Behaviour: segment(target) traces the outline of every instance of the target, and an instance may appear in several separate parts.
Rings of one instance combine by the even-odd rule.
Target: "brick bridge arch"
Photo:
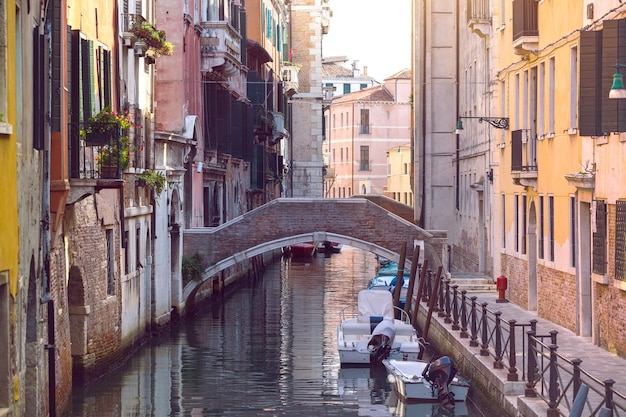
[[[214,228],[185,229],[183,233],[183,250],[185,255],[201,254],[205,269],[201,282],[189,282],[183,290],[183,300],[191,301],[200,285],[225,269],[262,253],[298,243],[329,240],[362,249],[395,261],[399,260],[402,244],[407,243],[406,264],[410,267],[414,245],[421,244],[420,259],[427,258],[430,270],[443,264],[444,254],[447,249],[447,240],[444,232],[429,232],[383,208],[366,198],[333,199],[311,198],[279,198]]]

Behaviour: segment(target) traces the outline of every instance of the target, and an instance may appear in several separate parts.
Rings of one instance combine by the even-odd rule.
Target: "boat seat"
[[[342,324],[342,328],[344,336],[351,335],[371,335],[373,327],[370,326],[370,323],[364,322],[352,322],[350,323],[346,323]]]
[[[370,327],[370,333],[372,333],[376,327],[385,317],[381,316],[359,316],[356,320],[360,323],[369,323]]]
[[[370,335],[372,332],[375,325],[365,322],[351,322],[342,324],[343,335]],[[396,322],[394,326],[396,336],[410,336],[415,333],[412,325],[407,323],[398,323]]]
[[[408,323],[397,323],[396,321],[395,326],[396,336],[400,335],[405,336],[410,336],[414,333],[414,329],[412,325]]]

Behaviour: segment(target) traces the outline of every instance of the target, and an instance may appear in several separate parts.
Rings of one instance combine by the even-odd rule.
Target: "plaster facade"
[[[324,148],[329,160],[328,164],[330,171],[325,181],[325,196],[332,198],[343,198],[358,194],[383,194],[387,183],[388,168],[387,153],[390,149],[407,143],[411,139],[410,117],[411,113],[410,94],[410,71],[404,70],[387,79],[383,85],[374,87],[343,95],[333,99],[326,113],[326,138]]]

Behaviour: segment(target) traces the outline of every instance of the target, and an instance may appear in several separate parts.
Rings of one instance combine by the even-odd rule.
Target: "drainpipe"
[[[46,125],[43,131],[44,141],[42,176],[41,242],[42,259],[43,263],[41,304],[47,304],[47,342],[44,346],[48,354],[48,405],[50,417],[56,417],[56,385],[55,376],[56,372],[55,361],[55,314],[54,301],[51,296],[50,289],[50,250],[49,246],[50,238],[50,146],[51,124],[48,116],[45,121]],[[49,112],[52,107],[52,68],[48,64],[52,59],[52,33],[51,23],[47,13],[48,2],[41,1],[40,20],[38,46],[36,53],[40,54],[40,58],[47,58],[38,60],[39,64],[36,73],[41,74],[46,70],[48,79],[47,84],[47,109],[39,109],[41,113],[49,116]]]

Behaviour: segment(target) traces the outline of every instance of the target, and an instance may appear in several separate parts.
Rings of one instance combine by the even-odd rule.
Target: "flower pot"
[[[138,39],[135,43],[133,49],[134,47],[135,55],[138,56],[144,56],[148,48],[146,41],[142,39]]]
[[[107,179],[117,179],[119,178],[118,171],[118,167],[116,166],[110,166],[102,165],[99,170],[100,174],[100,178]]]

